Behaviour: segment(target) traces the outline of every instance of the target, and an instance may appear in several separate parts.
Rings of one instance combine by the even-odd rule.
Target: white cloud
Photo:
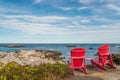
[[[16,30],[29,34],[55,34],[59,33],[57,34],[63,34],[61,33],[68,30],[66,27],[64,30],[63,26],[65,26],[64,21],[68,19],[66,17],[54,16],[38,16],[40,17],[36,16],[20,15],[11,16],[7,15],[7,16],[5,15],[1,15],[8,18],[7,20],[0,20],[0,25],[2,25],[2,27],[3,27]],[[53,23],[58,23],[57,22],[62,24],[57,25]],[[27,22],[25,21],[23,20],[27,20]],[[22,19],[19,19],[20,18]]]
[[[88,7],[78,7],[77,10],[81,10],[88,9]]]
[[[69,7],[56,7],[59,9],[66,11],[73,10],[75,8]]]
[[[120,6],[118,6],[113,4],[109,4],[106,6],[110,9],[115,10],[119,12],[120,12]]]
[[[111,3],[115,4],[119,4],[120,2],[119,0],[103,0],[103,2]]]
[[[80,22],[85,23],[89,23],[91,21],[88,19],[82,19],[84,20],[80,20]]]
[[[66,17],[58,16],[39,16],[25,15],[18,15],[20,16],[15,15],[13,16],[6,16],[6,17],[11,19],[12,17],[12,19],[15,18],[13,19],[20,18],[21,18],[28,21],[34,22],[37,23],[35,22],[40,23],[45,23],[58,22],[67,20],[67,18]]]
[[[71,34],[72,35],[74,34],[89,33],[106,32],[116,32],[120,31],[120,27],[119,29],[120,24],[116,24],[115,22],[114,26],[110,24],[111,25],[95,26],[92,25],[92,27],[90,26],[85,26],[80,24],[83,23],[90,23],[91,21],[91,19],[87,19],[86,17],[86,19],[82,17],[72,17],[74,18],[59,16],[39,16],[23,15],[13,15],[15,16],[7,15],[2,15],[0,16],[6,17],[9,19],[2,20],[1,18],[0,23],[1,27],[4,27],[10,29],[16,30],[26,34],[40,34],[57,35],[67,35]],[[22,19],[19,19],[20,18]]]
[[[22,9],[19,8],[18,10],[16,7],[11,8],[7,7],[9,8],[3,7],[0,6],[0,14],[4,14],[7,13],[7,14],[11,13],[20,14],[24,14],[29,13],[29,11]]]
[[[96,0],[79,0],[79,3],[88,4]]]
[[[112,20],[105,18],[101,16],[94,16],[93,19],[98,22],[99,22],[112,23],[113,22],[114,24],[114,20]]]
[[[114,24],[105,25],[101,25],[97,26],[93,25],[89,26],[91,25],[85,26],[80,23],[90,23],[91,21],[92,20],[88,18],[84,18],[80,16],[73,17],[57,16],[42,16],[24,15],[13,15],[15,16],[9,15],[0,15],[0,16],[8,18],[9,19],[3,19],[5,20],[0,19],[0,28],[2,27],[12,30],[10,29],[17,31],[22,34],[22,32],[24,37],[24,34],[29,36],[29,37],[33,37],[37,35],[46,35],[46,37],[49,36],[49,38],[45,38],[45,40],[41,41],[41,36],[37,37],[38,39],[33,40],[29,40],[29,42],[40,42],[38,41],[45,42],[79,42],[92,42],[90,41],[97,42],[115,42],[115,41],[119,42],[120,39],[118,37],[114,37],[120,35],[120,25],[119,21],[115,21],[111,22]],[[27,36],[26,38],[22,39],[24,43],[25,42],[28,42],[28,38]],[[113,38],[116,40],[112,41],[112,39]],[[11,42],[14,41],[13,39]],[[22,40],[20,38],[18,39]],[[56,23],[58,24],[53,24]],[[20,40],[19,42],[21,42]],[[29,38],[30,39],[32,38]]]
[[[34,4],[35,2],[37,4],[42,2],[42,0],[35,0]]]

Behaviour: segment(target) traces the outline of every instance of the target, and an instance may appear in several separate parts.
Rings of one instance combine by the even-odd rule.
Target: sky
[[[0,0],[0,43],[120,43],[120,0]]]

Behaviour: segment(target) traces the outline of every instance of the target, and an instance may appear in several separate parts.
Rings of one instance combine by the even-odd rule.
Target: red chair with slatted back
[[[109,45],[103,45],[99,47],[98,50],[98,57],[100,58],[96,59],[92,59],[91,61],[93,66],[96,66],[100,68],[101,69],[106,71],[107,70],[105,66],[107,65],[111,67],[111,68],[115,68],[114,64],[113,63],[112,57],[109,51],[110,47]]]
[[[72,59],[68,61],[68,64],[72,70],[73,75],[74,74],[74,70],[77,69],[82,69],[83,70],[85,74],[87,74],[86,65],[85,55],[86,51],[84,48],[75,48],[70,51],[71,58]]]

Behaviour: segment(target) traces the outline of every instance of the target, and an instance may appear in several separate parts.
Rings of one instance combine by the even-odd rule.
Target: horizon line
[[[106,43],[98,43],[100,42],[96,43],[33,43],[35,42],[31,43],[23,43],[25,42],[21,43],[16,43],[18,42],[14,43],[0,43],[1,44],[120,44],[120,43],[108,43],[110,42]]]

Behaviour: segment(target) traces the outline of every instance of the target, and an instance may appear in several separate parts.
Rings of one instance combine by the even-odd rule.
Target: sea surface
[[[21,50],[52,50],[62,52],[62,57],[66,57],[65,58],[66,61],[69,57],[70,59],[70,50],[76,47],[81,47],[86,48],[86,57],[94,57],[94,54],[98,53],[97,52],[98,47],[101,45],[104,45],[102,44],[16,44],[10,43],[12,44],[0,44],[0,52],[13,52]],[[110,52],[115,54],[119,53],[120,55],[120,43],[118,44],[110,44]],[[24,46],[26,47],[18,48],[8,48],[4,47],[7,45],[17,45]],[[72,46],[74,47],[69,47]]]

